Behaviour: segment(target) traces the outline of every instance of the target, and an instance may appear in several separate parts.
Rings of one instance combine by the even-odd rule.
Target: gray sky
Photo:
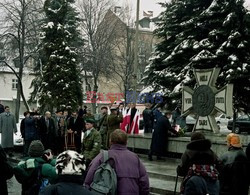
[[[157,16],[162,10],[161,6],[158,4],[156,3],[161,2],[165,2],[165,0],[140,0],[140,16],[142,16],[142,12],[145,11],[152,11],[154,12],[154,16]],[[135,14],[137,0],[122,0],[117,4],[121,5],[128,4],[132,6],[133,13]]]
[[[142,15],[142,11],[154,11],[154,16],[157,16],[162,10],[163,12],[163,10],[160,5],[156,4],[159,2],[165,2],[170,0],[140,0],[140,16]],[[119,0],[120,5],[128,3],[132,5],[133,11],[135,15],[135,13],[137,0]],[[250,0],[245,0],[247,6],[250,8]]]

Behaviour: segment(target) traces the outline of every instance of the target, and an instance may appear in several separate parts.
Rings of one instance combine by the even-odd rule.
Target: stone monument
[[[183,87],[182,94],[182,115],[186,116],[192,113],[196,115],[197,117],[196,123],[193,130],[197,130],[212,131],[217,134],[219,131],[218,125],[216,123],[215,116],[217,112],[221,112],[228,116],[232,117],[233,115],[232,101],[233,93],[233,84],[228,84],[221,89],[217,89],[215,85],[218,76],[221,68],[214,68],[212,69],[194,69],[194,73],[196,80],[197,84],[194,90],[186,86]]]

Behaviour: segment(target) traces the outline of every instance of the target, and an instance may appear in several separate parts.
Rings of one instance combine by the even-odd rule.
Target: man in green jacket
[[[38,173],[38,167],[41,166],[40,171],[42,178],[47,179],[49,183],[53,183],[57,180],[57,175],[55,167],[55,159],[53,159],[53,155],[49,151],[48,153],[44,153],[44,147],[40,140],[35,140],[31,142],[28,152],[29,156],[27,159],[20,161],[16,167],[14,169],[14,173],[17,181],[22,184],[22,195],[26,194],[30,194],[31,189],[34,185],[36,181],[35,179],[39,177],[37,175]]]
[[[101,137],[100,132],[95,129],[94,126],[95,122],[94,119],[91,118],[85,121],[86,131],[84,134],[83,143],[83,154],[86,160],[86,167],[88,167],[91,161],[99,154],[101,147]]]
[[[106,148],[109,148],[110,146],[110,142],[109,144],[110,138],[110,134],[117,129],[120,129],[120,124],[123,120],[123,118],[122,113],[117,114],[119,113],[118,112],[117,107],[111,107],[110,110],[111,110],[111,114],[109,115],[107,120],[108,126],[108,128],[106,140]]]

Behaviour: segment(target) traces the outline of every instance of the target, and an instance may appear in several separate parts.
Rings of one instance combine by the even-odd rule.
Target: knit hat
[[[231,133],[227,135],[227,143],[230,147],[230,145],[234,147],[241,148],[242,146],[241,142],[240,144],[240,139],[239,135],[232,133]]]
[[[86,169],[84,156],[80,154],[75,151],[69,150],[68,150],[58,155],[58,156],[56,160],[56,170],[58,174],[69,175],[82,175],[82,174],[85,170]]]
[[[42,156],[44,151],[44,147],[41,141],[39,140],[36,140],[32,141],[29,147],[28,152],[29,156],[32,157],[40,157]]]

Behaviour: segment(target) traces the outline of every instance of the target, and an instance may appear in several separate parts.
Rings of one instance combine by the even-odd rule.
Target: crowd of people
[[[228,150],[224,152],[221,156],[217,156],[215,152],[210,148],[212,148],[212,144],[210,140],[205,138],[205,136],[200,132],[194,132],[191,137],[191,142],[187,145],[186,150],[183,154],[181,158],[181,164],[177,168],[177,174],[184,177],[181,187],[181,194],[187,195],[191,195],[195,194],[200,195],[204,194],[215,195],[248,195],[249,186],[250,182],[249,178],[250,168],[250,144],[246,147],[246,152],[243,150],[239,135],[237,134],[231,133],[227,135],[226,140]]]
[[[61,153],[55,158],[50,150],[45,150],[44,146],[40,140],[33,140],[28,149],[28,157],[19,162],[16,167],[12,168],[7,161],[4,151],[0,147],[1,163],[0,168],[1,172],[0,187],[1,194],[5,195],[8,194],[6,180],[11,178],[14,174],[16,179],[22,186],[22,195],[34,195],[38,194],[43,195],[55,195],[82,194],[87,195],[96,194],[94,192],[96,184],[96,173],[101,165],[106,162],[104,159],[104,152],[99,151],[97,156],[93,157],[94,158],[88,167],[87,163],[88,159],[88,153],[79,154],[77,151],[67,150]],[[99,191],[99,194],[114,194],[149,195],[149,179],[145,168],[138,156],[127,149],[127,133],[119,129],[115,129],[110,135],[110,147],[107,160],[112,168],[115,172],[115,178],[111,178],[117,182],[113,189],[112,193],[103,191]],[[98,175],[101,181],[110,179],[108,174],[106,173]],[[110,185],[105,185],[105,191]]]
[[[24,139],[24,157],[15,168],[8,163],[5,151],[10,155],[13,144],[13,135],[16,131],[15,119],[7,105],[4,112],[0,116],[0,128],[2,139],[8,133],[12,135],[12,145],[5,139],[0,147],[0,190],[3,195],[8,194],[6,181],[14,175],[16,179],[22,186],[22,195],[31,195],[39,194],[44,195],[65,194],[108,194],[149,195],[149,179],[145,168],[141,161],[136,154],[128,150],[126,146],[128,137],[126,131],[119,129],[123,119],[123,104],[118,107],[101,107],[101,115],[95,118],[87,107],[73,112],[69,115],[68,111],[57,111],[53,117],[48,110],[43,117],[36,112],[24,112],[25,117],[21,122],[21,132]],[[177,178],[182,175],[183,179],[180,192],[185,195],[233,195],[237,194],[248,195],[250,166],[250,143],[245,154],[241,144],[239,135],[231,133],[226,138],[228,149],[223,155],[218,157],[212,149],[212,143],[200,132],[194,132],[191,136],[191,140],[182,155],[180,164],[177,168]],[[153,156],[157,155],[157,160],[161,160],[167,151],[168,136],[177,134],[170,122],[172,115],[171,111],[156,107],[152,111],[150,105],[146,103],[146,108],[143,113],[143,117],[148,123],[144,124],[146,133],[152,132],[152,141],[148,155],[149,161],[153,160]],[[68,149],[67,144],[72,145],[72,140],[65,139],[69,134],[74,138],[73,148]],[[135,105],[130,105],[131,113],[136,113]]]

